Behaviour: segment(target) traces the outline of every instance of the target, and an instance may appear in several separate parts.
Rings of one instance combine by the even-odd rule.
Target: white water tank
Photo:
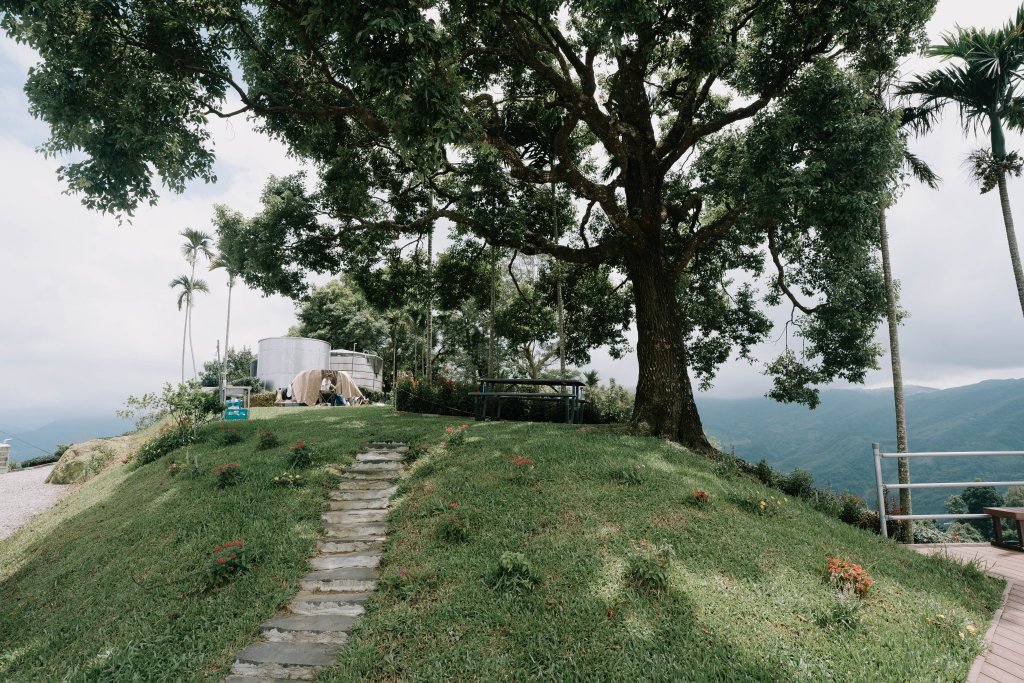
[[[358,386],[376,391],[382,391],[383,387],[382,378],[383,360],[380,356],[342,349],[335,349],[330,351],[330,369],[347,372],[352,379]]]
[[[321,340],[299,337],[273,337],[260,340],[258,346],[257,376],[271,391],[287,386],[298,373],[305,370],[330,369],[330,344]]]

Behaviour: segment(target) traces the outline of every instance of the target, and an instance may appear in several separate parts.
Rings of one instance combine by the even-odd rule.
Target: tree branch
[[[789,299],[795,308],[797,308],[806,314],[811,314],[823,306],[821,305],[809,307],[801,303],[785,283],[785,270],[780,258],[776,242],[776,227],[773,225],[769,227],[767,235],[770,254],[778,272],[776,280],[776,285]]]

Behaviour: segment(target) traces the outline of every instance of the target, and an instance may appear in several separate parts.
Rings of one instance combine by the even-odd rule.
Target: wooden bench
[[[991,517],[993,521],[995,540],[992,541],[992,545],[1024,552],[1024,508],[992,507],[984,507],[983,512]],[[1015,521],[1017,526],[1018,538],[1016,543],[1005,542],[1002,538],[1001,519],[1009,519]]]

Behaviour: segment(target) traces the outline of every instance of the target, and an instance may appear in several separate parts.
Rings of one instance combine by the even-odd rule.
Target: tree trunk
[[[1022,267],[1009,200],[1005,173],[1000,172],[998,183],[999,192],[1004,223],[1017,290],[1018,297],[1022,312],[1024,315],[1024,271]]]
[[[191,296],[188,308],[188,337],[191,361],[193,366],[193,380],[198,377],[195,358],[193,341],[192,340],[192,313]]]
[[[887,314],[894,396],[896,423],[897,453],[908,453],[908,443],[906,426],[904,392],[898,332],[898,315],[896,295],[892,275],[888,239],[886,210],[882,209],[880,216],[880,241],[887,302]],[[898,458],[898,480],[900,484],[910,484],[909,458]],[[902,514],[912,514],[911,490],[907,489],[900,489],[900,510]],[[901,541],[905,543],[913,543],[913,522],[908,520],[901,524]]]
[[[487,376],[492,378],[496,376],[494,372],[494,345],[495,323],[496,291],[497,273],[496,269],[497,257],[496,247],[491,246],[491,286],[490,311],[488,329],[488,347]]]
[[[709,452],[713,450],[704,433],[688,372],[686,351],[676,292],[677,279],[658,259],[640,257],[628,260],[627,267],[634,290],[638,339],[637,348],[639,375],[632,424],[642,431],[674,440],[695,451]]]
[[[428,258],[427,267],[427,285],[428,289],[427,304],[427,339],[425,361],[425,370],[427,385],[432,387],[432,369],[434,340],[432,322],[433,289],[432,274],[432,258],[433,254],[432,247],[433,226],[428,230],[427,243]]]
[[[185,380],[185,364],[186,350],[188,326],[188,315],[187,298],[186,300],[186,309],[184,319],[183,337],[182,346],[181,369],[181,383],[184,384]]]
[[[234,279],[229,272],[227,311],[224,352],[223,361],[221,365],[220,390],[221,403],[225,402],[225,396],[228,368],[229,344],[230,321],[231,309],[231,302]]]

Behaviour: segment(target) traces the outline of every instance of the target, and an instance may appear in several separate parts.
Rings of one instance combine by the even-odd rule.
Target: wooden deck
[[[950,556],[965,561],[978,560],[989,575],[1006,580],[1007,584],[1003,606],[996,614],[985,639],[988,644],[987,651],[975,661],[968,677],[968,683],[1024,683],[1024,552],[1009,550],[986,544],[973,544],[925,545],[917,544],[909,547],[924,554],[946,553]]]

